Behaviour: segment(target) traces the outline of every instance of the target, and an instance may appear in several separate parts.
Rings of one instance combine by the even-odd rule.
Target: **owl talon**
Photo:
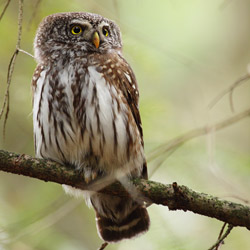
[[[97,175],[98,175],[96,171],[93,171],[91,175],[92,182],[93,181],[96,179]]]
[[[87,184],[88,184],[93,181],[98,177],[99,173],[100,172],[94,169],[89,168],[85,168],[84,171],[84,179]]]
[[[90,176],[85,176],[84,179],[87,184],[89,184],[89,183],[91,180]]]

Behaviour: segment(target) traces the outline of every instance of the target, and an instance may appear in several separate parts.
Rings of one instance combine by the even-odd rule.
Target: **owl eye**
[[[81,26],[77,25],[76,25],[71,28],[71,32],[73,35],[77,35],[81,34],[83,30]]]
[[[108,29],[104,27],[102,33],[103,31],[103,35],[107,37],[109,34],[109,33]]]

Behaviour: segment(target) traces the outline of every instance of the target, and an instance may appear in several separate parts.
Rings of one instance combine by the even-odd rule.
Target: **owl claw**
[[[96,170],[90,169],[86,169],[84,173],[84,181],[88,184],[92,181],[93,181],[97,178],[98,174],[98,171]]]
[[[84,179],[87,184],[88,184],[91,180],[90,176],[85,176]]]
[[[96,179],[97,175],[97,172],[95,171],[93,171],[91,176],[92,180],[92,181]]]

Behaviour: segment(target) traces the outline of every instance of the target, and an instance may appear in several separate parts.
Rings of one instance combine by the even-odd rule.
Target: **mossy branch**
[[[182,185],[180,187],[177,183],[169,184],[162,184],[157,182],[141,179],[133,179],[129,185],[123,186],[118,182],[111,184],[111,181],[107,178],[100,179],[88,185],[88,184],[83,181],[83,176],[73,169],[48,160],[34,158],[28,155],[21,155],[14,153],[0,150],[0,170],[7,172],[31,177],[46,181],[70,185],[70,186],[84,190],[92,190],[104,193],[121,196],[128,196],[132,194],[134,198],[151,203],[167,206],[171,210],[176,210],[191,211],[195,213],[217,219],[227,223],[233,226],[240,226],[245,227],[250,231],[250,207],[227,201],[205,194],[196,192],[187,187]],[[129,191],[133,189],[133,193]]]

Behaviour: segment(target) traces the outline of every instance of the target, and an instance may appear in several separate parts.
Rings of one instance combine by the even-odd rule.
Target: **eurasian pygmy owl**
[[[131,68],[122,55],[122,44],[120,30],[114,22],[99,15],[88,13],[58,13],[46,17],[39,26],[34,42],[35,58],[38,64],[34,74],[32,83],[33,91],[33,114],[35,149],[37,156],[50,159],[65,165],[69,165],[82,172],[86,182],[93,181],[96,177],[107,176],[118,181],[125,177],[136,177],[147,178],[147,170],[143,145],[143,136],[138,105],[139,92],[135,76]],[[130,238],[148,230],[149,224],[149,218],[145,205],[130,198],[123,198],[94,192],[84,194],[96,211],[97,227],[100,235],[106,242],[115,242],[126,238]],[[65,187],[69,191],[73,188]]]

